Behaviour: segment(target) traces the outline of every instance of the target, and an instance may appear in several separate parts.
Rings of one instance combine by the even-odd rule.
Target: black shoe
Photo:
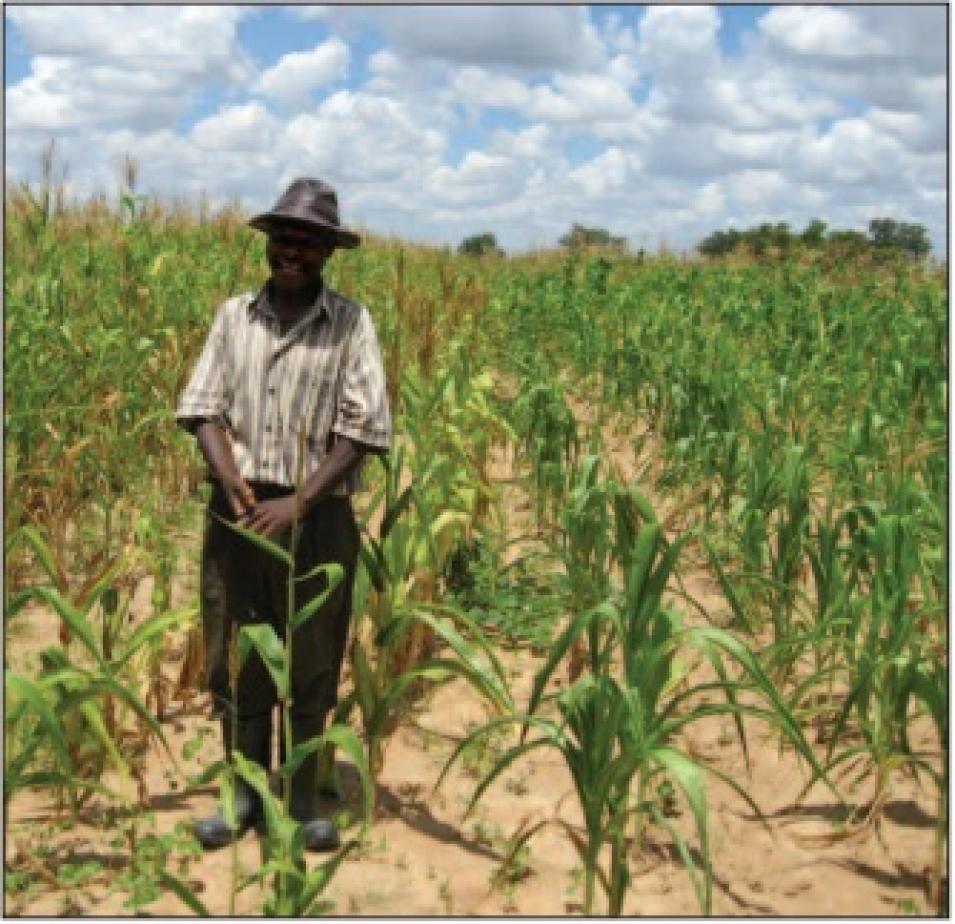
[[[302,763],[291,778],[289,807],[291,816],[302,825],[306,850],[316,852],[335,851],[340,845],[338,830],[332,821],[323,817],[319,811],[317,786],[318,752],[312,752]],[[302,743],[322,733],[324,726],[324,715],[306,715],[298,716],[292,715],[292,735],[294,744]]]
[[[261,799],[252,787],[243,779],[237,777],[235,793],[236,827],[231,827],[221,808],[213,815],[195,822],[192,830],[202,846],[207,850],[220,848],[243,836],[252,827],[261,825],[263,818]],[[236,749],[249,760],[261,766],[268,772],[271,753],[271,712],[263,715],[239,718],[236,729]],[[226,717],[222,718],[222,731],[225,751],[228,757],[232,752],[232,738],[231,721]]]
[[[262,816],[260,798],[244,780],[238,779],[235,798],[237,827],[233,828],[226,819],[221,808],[213,815],[195,822],[193,826],[193,833],[204,849],[209,850],[221,848],[240,838],[251,828],[260,823]]]
[[[338,849],[340,845],[340,840],[337,827],[331,820],[317,816],[307,820],[296,818],[302,825],[305,849],[314,852],[330,852]]]

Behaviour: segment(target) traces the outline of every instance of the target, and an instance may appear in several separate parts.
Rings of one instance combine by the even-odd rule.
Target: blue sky
[[[37,183],[42,152],[52,139],[70,195],[116,194],[125,154],[139,164],[139,190],[165,198],[239,202],[250,211],[267,208],[287,181],[302,174],[320,175],[338,187],[345,221],[360,228],[452,245],[468,235],[491,229],[510,251],[552,245],[575,222],[602,226],[639,246],[689,249],[713,229],[787,220],[797,230],[818,216],[834,227],[866,229],[870,219],[886,215],[927,225],[938,248],[946,248],[947,16],[944,6],[510,6],[6,6],[6,179]]]

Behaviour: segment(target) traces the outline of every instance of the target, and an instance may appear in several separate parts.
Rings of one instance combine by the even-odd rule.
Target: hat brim
[[[359,235],[346,229],[324,222],[268,212],[254,217],[248,222],[249,226],[257,230],[267,233],[280,226],[294,227],[309,230],[318,231],[330,235],[334,238],[336,247],[348,249],[358,246],[362,240]]]

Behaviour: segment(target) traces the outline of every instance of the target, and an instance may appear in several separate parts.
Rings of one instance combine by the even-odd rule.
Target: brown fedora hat
[[[267,233],[277,225],[290,224],[333,233],[337,247],[352,248],[360,243],[360,236],[340,225],[337,197],[334,189],[322,181],[312,178],[298,178],[292,182],[270,211],[261,214],[248,221],[251,227]]]

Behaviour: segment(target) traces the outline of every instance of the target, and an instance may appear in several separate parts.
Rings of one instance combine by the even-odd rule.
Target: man
[[[252,219],[250,225],[266,234],[270,279],[260,291],[231,298],[221,305],[176,413],[177,421],[195,435],[213,481],[202,551],[201,596],[206,654],[206,681],[221,719],[226,754],[231,754],[233,725],[229,668],[229,638],[242,625],[269,621],[283,638],[287,616],[286,567],[218,519],[222,517],[287,545],[294,521],[301,523],[295,573],[304,575],[320,563],[339,562],[346,575],[320,611],[293,633],[291,726],[294,745],[322,733],[326,715],[335,703],[349,620],[353,580],[360,540],[349,497],[356,487],[363,455],[388,450],[391,424],[379,347],[368,309],[324,286],[321,271],[336,247],[357,247],[361,238],[340,225],[336,192],[325,183],[306,177],[293,182],[271,210]],[[253,650],[238,675],[235,744],[244,756],[269,770],[276,689],[259,655]],[[336,827],[318,813],[317,756],[314,752],[291,778],[290,813],[302,824],[308,850],[334,849],[338,843]],[[205,848],[222,847],[262,819],[261,802],[252,788],[240,780],[236,795],[238,829],[231,828],[221,812],[196,822],[195,833]],[[321,574],[296,585],[296,609],[327,588]]]

